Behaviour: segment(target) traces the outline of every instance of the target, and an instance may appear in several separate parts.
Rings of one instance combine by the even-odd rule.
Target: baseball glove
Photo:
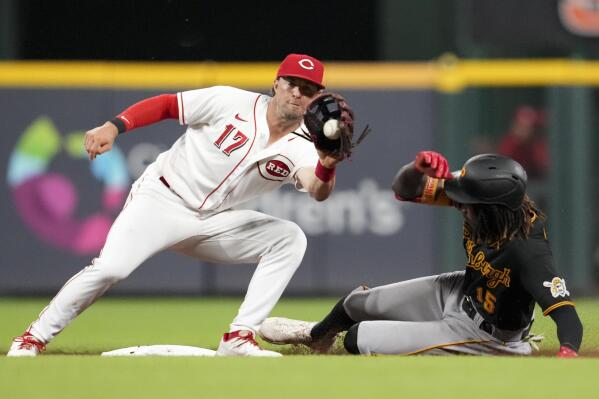
[[[325,93],[313,100],[308,107],[304,117],[304,122],[314,144],[316,149],[335,157],[343,159],[351,156],[352,151],[366,136],[370,131],[368,125],[361,134],[357,141],[353,143],[354,118],[354,114],[352,109],[347,102],[341,95],[333,93]],[[338,120],[338,138],[328,138],[325,132],[325,124],[330,120]]]

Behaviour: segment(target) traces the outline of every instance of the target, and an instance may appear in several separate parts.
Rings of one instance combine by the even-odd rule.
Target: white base
[[[215,351],[208,349],[190,346],[174,345],[151,345],[149,346],[136,346],[118,349],[102,353],[101,356],[111,357],[134,356],[194,356],[215,357]]]

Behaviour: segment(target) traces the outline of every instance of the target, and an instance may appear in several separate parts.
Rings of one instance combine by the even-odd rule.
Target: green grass
[[[241,299],[222,298],[150,299],[106,299],[101,300],[78,318],[50,345],[44,355],[34,359],[17,359],[0,357],[0,398],[244,398],[369,397],[394,396],[409,398],[462,398],[483,396],[494,398],[510,396],[531,398],[561,396],[587,398],[598,397],[599,381],[595,376],[599,361],[591,357],[599,352],[599,302],[595,300],[578,300],[577,308],[585,326],[585,335],[581,358],[574,360],[556,359],[552,356],[523,358],[493,357],[410,357],[388,356],[360,357],[342,355],[315,356],[293,347],[264,346],[282,351],[289,356],[279,359],[227,358],[100,358],[100,352],[126,346],[158,344],[192,345],[215,349],[222,334],[235,314]],[[12,338],[20,333],[45,305],[48,300],[0,298],[0,353],[6,352]],[[324,315],[337,299],[319,299],[283,300],[272,314],[314,320]],[[552,355],[558,348],[554,327],[550,318],[538,315],[534,331],[544,333],[543,353]]]

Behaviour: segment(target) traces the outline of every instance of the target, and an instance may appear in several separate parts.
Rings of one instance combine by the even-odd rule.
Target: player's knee
[[[281,225],[281,230],[280,230],[282,239],[285,243],[285,248],[290,251],[299,256],[299,257],[303,257],[307,247],[307,238],[305,234],[298,225],[292,222],[288,221],[284,221]]]
[[[343,342],[345,347],[346,351],[352,354],[360,354],[358,346],[358,332],[360,323],[357,323],[350,327],[346,334]]]
[[[102,262],[96,261],[91,269],[97,274],[97,279],[107,284],[113,284],[123,280],[128,277],[130,273],[129,268],[125,267],[121,267],[118,265],[108,265]]]
[[[356,296],[354,295],[362,296],[367,295],[370,293],[370,289],[368,286],[364,285],[360,285],[350,292],[350,294],[345,298],[349,298],[351,296]]]
[[[344,306],[346,310],[350,311],[355,308],[362,308],[368,296],[370,295],[371,291],[367,286],[361,285],[349,293],[346,297],[344,301]]]

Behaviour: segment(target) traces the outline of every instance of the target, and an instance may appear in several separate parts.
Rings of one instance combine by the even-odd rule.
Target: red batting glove
[[[453,178],[453,176],[449,171],[448,161],[439,153],[432,151],[420,151],[416,157],[414,163],[416,170],[430,177],[436,178],[449,179]]]
[[[559,358],[574,358],[578,357],[578,355],[576,351],[566,346],[561,346],[556,356]]]

